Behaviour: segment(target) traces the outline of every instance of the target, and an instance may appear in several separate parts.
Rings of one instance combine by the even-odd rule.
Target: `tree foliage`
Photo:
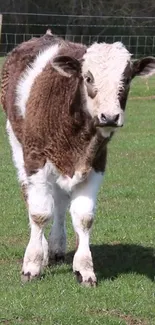
[[[25,0],[27,1],[19,0],[0,0],[0,7],[2,12],[23,12],[46,13],[65,14],[88,15],[100,15],[135,16],[155,16],[155,1],[153,0],[142,1],[140,0],[86,0],[58,0],[60,1],[54,0]]]

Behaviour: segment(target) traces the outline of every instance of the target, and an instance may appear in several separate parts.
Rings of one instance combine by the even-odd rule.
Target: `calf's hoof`
[[[83,286],[88,287],[95,287],[97,286],[97,282],[95,274],[92,272],[91,271],[83,272],[83,276],[79,271],[75,271],[74,273],[78,282],[79,283]]]
[[[27,262],[26,264],[26,261],[23,265],[21,273],[21,281],[24,283],[30,281],[32,281],[34,279],[40,278],[42,270],[42,265],[32,262]]]
[[[21,274],[21,282],[24,283],[29,282],[35,279],[39,279],[41,276],[41,274],[32,275],[30,272],[24,273],[24,271],[22,271]]]

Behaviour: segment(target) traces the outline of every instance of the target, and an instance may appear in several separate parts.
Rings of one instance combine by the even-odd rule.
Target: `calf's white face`
[[[107,135],[115,126],[122,126],[124,122],[124,111],[121,106],[120,101],[120,94],[124,87],[124,73],[127,67],[130,63],[131,55],[123,45],[123,44],[118,42],[111,44],[102,43],[98,44],[96,43],[89,47],[83,59],[82,72],[84,77],[87,97],[87,106],[90,113],[93,117],[97,116],[99,124]],[[105,124],[106,128],[102,128]]]

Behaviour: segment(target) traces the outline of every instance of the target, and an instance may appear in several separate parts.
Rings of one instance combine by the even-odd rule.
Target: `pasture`
[[[15,168],[12,163],[9,145],[5,130],[5,116],[0,109],[0,206],[1,210],[0,217],[0,324],[8,325],[69,325],[90,325],[151,325],[155,324],[155,192],[155,98],[147,99],[146,97],[155,95],[155,77],[148,80],[149,90],[144,79],[137,78],[133,83],[130,93],[126,114],[126,124],[115,136],[109,146],[109,161],[107,171],[99,194],[96,215],[91,238],[91,247],[94,259],[94,264],[98,281],[98,287],[90,289],[79,286],[72,274],[71,264],[75,246],[75,238],[69,214],[67,220],[67,229],[68,239],[66,263],[46,270],[41,279],[24,285],[20,282],[20,272],[23,254],[29,238],[28,221],[26,210],[17,181]]]

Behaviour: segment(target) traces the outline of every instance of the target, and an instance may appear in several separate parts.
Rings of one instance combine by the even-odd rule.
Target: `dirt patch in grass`
[[[153,95],[151,96],[144,96],[140,97],[142,96],[137,96],[129,97],[129,100],[150,100],[155,99],[155,96]]]
[[[11,325],[12,322],[16,322],[16,324],[21,324],[26,321],[25,320],[25,319],[20,317],[14,317],[10,319],[1,318],[0,320],[0,324],[7,325]],[[43,319],[40,317],[34,317],[30,319],[27,319],[28,321],[32,321],[36,323],[37,324],[42,324]]]
[[[113,316],[119,318],[121,320],[125,321],[126,323],[126,325],[148,325],[148,322],[146,320],[137,318],[132,315],[128,314],[130,315],[123,314],[119,311],[115,310],[102,309],[98,309],[94,311],[93,310],[89,310],[89,313],[93,314],[97,314],[99,315],[103,314],[107,316]]]

